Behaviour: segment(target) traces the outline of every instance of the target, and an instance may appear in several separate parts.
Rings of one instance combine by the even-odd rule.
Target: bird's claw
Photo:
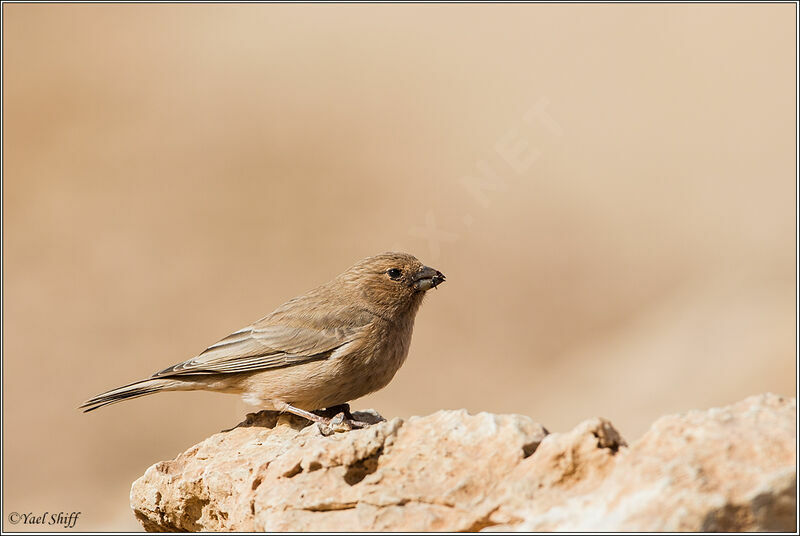
[[[344,413],[340,413],[326,420],[326,422],[318,422],[317,425],[322,435],[329,436],[335,433],[340,433],[350,431],[353,429],[350,425],[349,420],[345,418]]]
[[[363,428],[369,426],[369,424],[359,421],[347,417],[344,412],[340,412],[325,422],[318,422],[317,425],[322,435],[329,436],[335,433],[341,433]]]

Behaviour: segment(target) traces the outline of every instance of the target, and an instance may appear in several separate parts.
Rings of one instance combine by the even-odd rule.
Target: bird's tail
[[[98,395],[83,403],[79,408],[85,412],[89,412],[105,406],[126,400],[143,396],[166,390],[176,390],[187,387],[184,382],[166,378],[152,378],[135,382],[106,392]]]

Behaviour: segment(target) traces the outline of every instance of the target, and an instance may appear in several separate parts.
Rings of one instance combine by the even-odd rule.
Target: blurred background
[[[447,283],[429,295],[418,317],[409,359],[388,388],[353,404],[403,418],[447,408],[529,415],[553,431],[566,431],[593,415],[608,417],[631,442],[662,414],[724,405],[761,392],[795,393],[795,5],[4,5],[3,10],[4,111],[3,166],[3,528],[42,529],[8,524],[9,512],[82,511],[76,530],[139,530],[127,504],[130,485],[151,464],[173,457],[209,435],[237,424],[250,408],[231,395],[170,392],[83,414],[75,408],[89,397],[183,360],[369,255],[389,250],[407,250],[447,274]]]

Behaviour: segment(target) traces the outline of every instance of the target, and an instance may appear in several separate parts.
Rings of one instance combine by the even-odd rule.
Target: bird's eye
[[[395,280],[399,278],[402,274],[401,270],[396,268],[392,268],[387,271],[387,273],[391,279]]]

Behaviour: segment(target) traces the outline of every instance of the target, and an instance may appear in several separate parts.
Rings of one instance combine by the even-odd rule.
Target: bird
[[[422,264],[415,256],[406,253],[388,252],[363,259],[330,281],[284,303],[268,315],[218,341],[196,356],[159,371],[149,377],[100,394],[83,403],[79,408],[88,412],[123,401],[165,391],[205,390],[240,395],[245,403],[281,413],[287,412],[324,425],[330,424],[331,419],[319,414],[319,410],[344,408],[345,417],[351,425],[362,427],[349,412],[349,402],[385,387],[406,360],[409,350],[415,317],[428,290],[436,288],[446,279],[440,271]]]

